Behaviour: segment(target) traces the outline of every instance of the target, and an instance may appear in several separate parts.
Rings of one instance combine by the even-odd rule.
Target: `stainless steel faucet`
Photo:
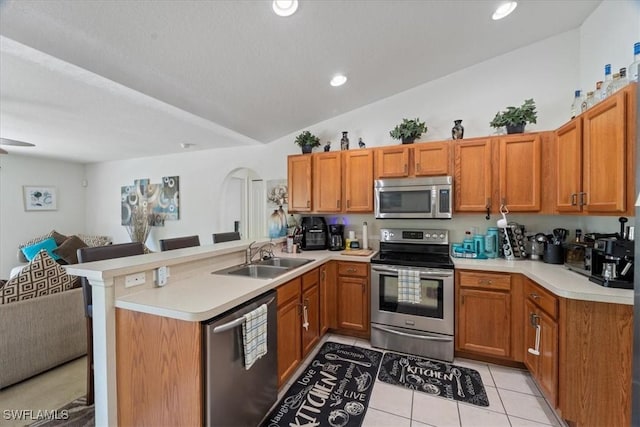
[[[252,241],[246,251],[246,264],[251,264],[255,255],[259,253],[261,259],[266,259],[274,257],[273,248],[277,245],[271,241],[260,246],[261,247],[254,248],[253,246],[257,241]]]

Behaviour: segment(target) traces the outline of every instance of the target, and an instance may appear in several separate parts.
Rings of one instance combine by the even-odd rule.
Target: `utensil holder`
[[[547,244],[543,254],[543,260],[545,263],[556,264],[564,264],[564,248],[560,245],[551,244]]]

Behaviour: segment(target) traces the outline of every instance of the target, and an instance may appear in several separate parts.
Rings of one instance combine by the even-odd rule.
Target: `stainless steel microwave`
[[[452,215],[452,205],[453,195],[452,188],[453,178],[449,176],[438,176],[436,177],[414,178],[402,178],[379,180],[375,180],[375,217],[381,219],[427,219],[431,218],[440,219],[450,219]]]

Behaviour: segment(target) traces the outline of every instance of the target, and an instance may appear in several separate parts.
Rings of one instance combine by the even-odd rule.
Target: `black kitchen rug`
[[[264,420],[261,426],[272,427],[298,425],[313,425],[337,427],[357,427],[362,424],[382,357],[382,353],[374,350],[331,342],[326,342],[302,374],[298,377]]]
[[[415,356],[403,355],[391,352],[385,352],[378,379],[389,384],[397,385],[429,394],[480,406],[489,406],[488,398],[480,375],[476,370]]]

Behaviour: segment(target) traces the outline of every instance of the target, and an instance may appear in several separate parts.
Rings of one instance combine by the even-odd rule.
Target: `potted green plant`
[[[523,133],[525,125],[528,123],[536,123],[537,115],[534,99],[528,99],[519,107],[508,106],[506,110],[496,113],[495,117],[490,123],[491,127],[497,128],[505,126],[508,134],[519,133]]]
[[[423,134],[427,132],[427,127],[424,122],[421,122],[419,118],[408,120],[410,119],[403,118],[402,123],[398,124],[391,132],[390,130],[390,135],[392,138],[401,140],[403,144],[410,144],[412,143]]]
[[[295,138],[295,144],[299,145],[302,149],[302,154],[311,153],[313,147],[317,147],[321,145],[318,137],[312,134],[308,131],[304,131]]]

